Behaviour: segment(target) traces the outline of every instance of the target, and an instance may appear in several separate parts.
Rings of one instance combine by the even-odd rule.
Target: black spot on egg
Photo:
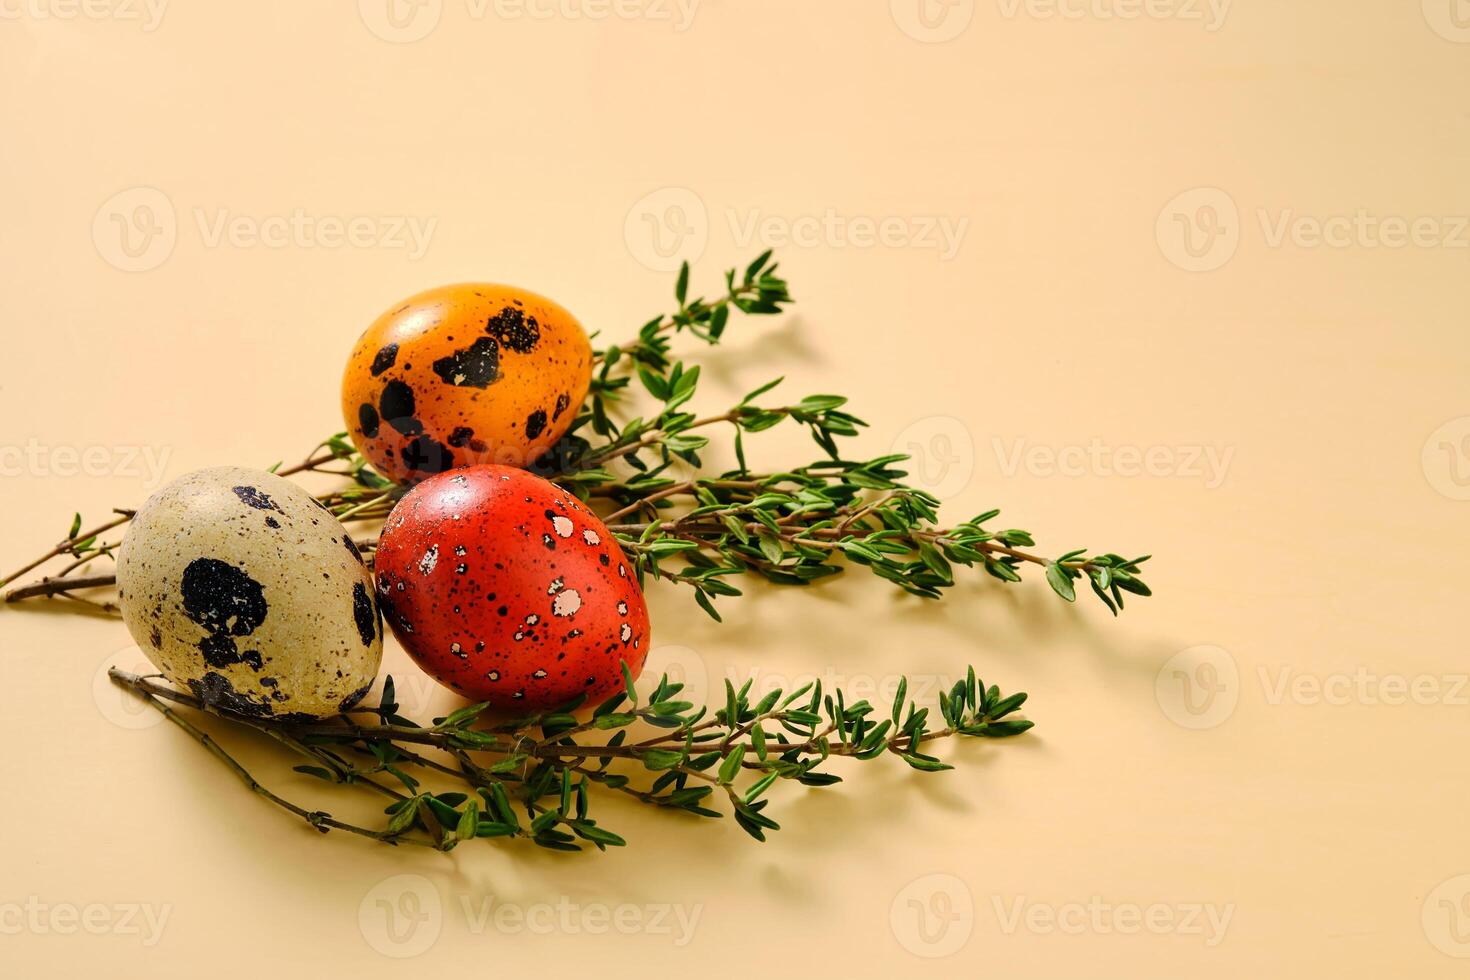
[[[359,406],[358,413],[359,425],[364,435],[369,438],[376,438],[379,431],[379,417],[376,409],[370,403],[364,403]]]
[[[262,655],[256,650],[248,650],[241,654],[234,638],[226,634],[216,633],[201,639],[198,645],[206,664],[211,667],[222,668],[243,663],[258,671],[263,667]]]
[[[346,696],[337,707],[340,712],[346,712],[362,701],[371,688],[372,682],[369,683]]]
[[[420,421],[414,417],[416,405],[413,389],[403,381],[393,380],[386,384],[380,398],[378,407],[382,420],[399,432],[406,435],[413,435],[422,431],[423,427]]]
[[[558,419],[569,406],[569,398],[567,394],[559,394],[556,399],[552,419]]]
[[[547,413],[543,410],[538,409],[528,415],[525,427],[527,437],[531,439],[538,437],[545,428],[547,423]]]
[[[248,635],[262,624],[269,610],[261,585],[238,567],[213,558],[198,558],[189,563],[182,575],[181,587],[185,614],[209,633],[239,636]]]
[[[474,452],[484,452],[487,448],[484,442],[474,437],[474,429],[464,426],[454,428],[446,440],[449,446],[457,448],[468,447]]]
[[[360,637],[364,646],[371,646],[380,627],[377,611],[367,590],[362,583],[358,581],[353,588],[353,617]]]
[[[279,529],[281,525],[274,517],[266,516],[265,522],[267,526],[273,529]]]
[[[378,350],[371,365],[371,374],[376,378],[394,365],[399,347],[397,343],[391,343]]]
[[[481,337],[468,347],[433,362],[432,369],[446,384],[484,389],[499,379],[499,351],[495,339]]]
[[[242,502],[255,509],[262,510],[273,510],[277,512],[282,512],[269,495],[255,487],[243,485],[232,487],[233,491]]]
[[[385,616],[395,620],[400,618],[392,603],[390,590],[385,587],[380,589],[378,600],[378,607],[381,616]]]
[[[349,534],[344,533],[342,540],[346,548],[360,564],[363,560],[360,551]]]
[[[257,717],[273,715],[273,707],[267,699],[257,699],[246,693],[236,692],[228,677],[213,671],[206,673],[202,679],[189,679],[187,683],[194,695],[209,706],[243,715]]]
[[[403,447],[400,454],[406,468],[412,471],[428,473],[438,473],[450,469],[455,465],[453,453],[446,447],[428,436],[419,436],[407,445]]]
[[[526,316],[520,308],[508,306],[487,321],[486,332],[495,337],[501,345],[518,353],[529,353],[539,341],[539,325],[534,316]]]

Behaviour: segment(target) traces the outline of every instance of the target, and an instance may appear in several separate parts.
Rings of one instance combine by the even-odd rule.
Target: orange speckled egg
[[[343,409],[349,433],[360,452],[383,474],[396,482],[412,482],[452,468],[482,463],[527,467],[559,440],[575,418],[590,384],[592,351],[584,329],[567,310],[541,295],[506,285],[458,284],[427,290],[397,304],[365,330],[350,356],[343,382]]]

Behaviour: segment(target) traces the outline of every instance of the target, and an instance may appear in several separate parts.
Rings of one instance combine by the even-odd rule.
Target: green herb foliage
[[[309,724],[230,715],[151,679],[114,669],[113,679],[163,713],[230,768],[252,791],[324,832],[340,830],[389,843],[449,849],[474,838],[524,838],[554,851],[621,846],[624,840],[591,816],[595,789],[620,793],[650,805],[708,819],[727,813],[757,841],[780,827],[766,811],[779,781],[821,788],[841,781],[828,764],[833,757],[865,761],[888,755],[926,773],[952,767],[927,751],[935,741],[956,736],[1003,738],[1024,733],[1033,723],[1014,716],[1027,697],[984,686],[972,670],[933,706],[919,706],[901,683],[891,705],[848,704],[842,691],[824,691],[819,682],[752,700],[750,686],[726,685],[721,703],[696,706],[666,676],[641,696],[625,668],[625,690],[588,712],[578,702],[533,717],[487,722],[484,705],[467,706],[424,726],[402,715],[389,677],[379,705]],[[852,457],[843,446],[865,426],[842,395],[814,394],[787,401],[776,395],[781,378],[762,384],[726,410],[705,415],[690,408],[699,392],[700,367],[673,356],[680,335],[720,344],[734,315],[775,316],[793,301],[768,252],[741,270],[729,270],[719,299],[690,298],[688,265],[677,276],[675,312],[647,321],[630,341],[597,349],[590,392],[568,434],[532,468],[592,503],[606,520],[643,582],[662,579],[688,588],[701,608],[718,620],[717,600],[738,595],[751,576],[780,585],[806,586],[858,566],[919,597],[937,599],[956,582],[956,566],[973,567],[1004,583],[1019,582],[1023,568],[1037,566],[1055,594],[1074,602],[1079,579],[1116,615],[1126,595],[1147,596],[1139,568],[1147,559],[1076,549],[1049,558],[1036,552],[1031,532],[1000,526],[996,509],[946,527],[934,497],[904,482],[903,456]],[[219,716],[269,736],[303,760],[296,771],[330,783],[357,786],[387,799],[382,827],[359,826],[291,802],[263,785],[178,706]],[[134,512],[119,509],[104,523],[86,531],[78,513],[59,544],[1,581],[3,585],[51,562],[66,562],[57,573],[5,593],[6,602],[54,597],[115,614],[116,602],[96,593],[115,582],[91,563],[113,559],[118,540],[103,537],[128,523]],[[270,467],[285,476],[307,472],[339,476],[339,486],[317,497],[340,520],[370,531],[355,542],[370,562],[378,526],[404,491],[374,471],[342,432],[322,441],[300,464]],[[753,462],[747,438],[779,425],[804,426],[817,448],[810,459],[778,469]],[[703,461],[714,438],[724,438],[735,467],[712,473]],[[428,788],[452,780],[454,792]]]
[[[915,769],[930,773],[953,768],[928,751],[934,742],[951,737],[1006,738],[1028,731],[1033,722],[1014,717],[1027,695],[1005,695],[979,681],[973,670],[941,696],[937,712],[907,699],[907,683],[901,681],[891,706],[846,702],[841,691],[825,692],[819,680],[790,692],[776,689],[753,701],[749,681],[738,690],[727,680],[722,703],[701,707],[681,698],[683,686],[664,677],[643,696],[624,665],[624,689],[587,714],[577,701],[545,714],[487,723],[484,704],[465,706],[424,726],[402,715],[390,676],[377,706],[317,722],[297,722],[230,715],[145,677],[113,669],[112,679],[156,708],[229,767],[253,791],[324,833],[337,829],[391,844],[423,845],[447,851],[473,838],[523,838],[548,849],[568,851],[624,845],[624,839],[592,816],[598,790],[617,792],[649,805],[704,819],[732,815],[740,828],[760,842],[781,827],[767,811],[773,787],[782,780],[815,789],[843,781],[828,768],[829,760],[895,757]],[[294,771],[334,784],[351,785],[388,798],[381,827],[363,826],[334,818],[329,811],[297,805],[266,787],[175,705],[215,714],[266,734],[304,760]],[[454,791],[431,788],[453,780]]]
[[[1056,594],[1071,602],[1083,577],[1096,597],[1116,615],[1127,595],[1148,596],[1139,568],[1148,558],[1075,549],[1053,557],[1038,554],[1030,531],[999,526],[997,509],[946,527],[940,523],[936,498],[904,483],[903,454],[851,459],[842,444],[865,426],[842,395],[814,394],[783,402],[774,397],[782,378],[771,379],[722,412],[701,415],[689,407],[698,393],[700,368],[672,356],[673,340],[685,334],[711,345],[722,342],[734,314],[771,317],[794,302],[768,251],[741,270],[727,270],[723,295],[713,300],[689,296],[690,270],[685,263],[676,281],[675,312],[650,319],[630,341],[597,349],[590,392],[569,432],[551,451],[528,467],[596,503],[640,576],[688,585],[701,608],[717,619],[716,600],[741,594],[739,582],[751,575],[780,585],[807,585],[858,565],[914,595],[935,599],[956,582],[956,566],[976,567],[1000,582],[1019,582],[1023,568],[1035,565]],[[351,478],[349,485],[318,497],[343,522],[381,522],[403,491],[375,472],[343,432],[322,441],[303,462],[278,473],[323,472]],[[99,543],[98,533],[82,533],[78,514],[66,539],[46,559],[67,555],[74,560],[59,577],[8,593],[7,600],[60,595],[83,602],[79,586],[64,580],[97,558],[111,558],[117,543]],[[746,437],[780,425],[804,426],[818,449],[815,458],[779,469],[750,464]],[[716,436],[727,438],[736,467],[719,473],[706,470],[702,456]],[[125,522],[132,512],[119,511],[101,531]],[[105,575],[82,578],[88,588],[110,582]],[[374,540],[359,543],[370,554]]]

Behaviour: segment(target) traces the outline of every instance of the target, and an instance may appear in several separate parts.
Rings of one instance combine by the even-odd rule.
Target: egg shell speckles
[[[622,552],[601,521],[570,494],[546,480],[508,466],[482,465],[430,477],[405,494],[386,521],[375,558],[378,593],[386,621],[402,645],[430,675],[471,700],[489,702],[494,708],[530,712],[560,706],[583,694],[591,704],[604,699],[622,685],[621,662],[626,661],[635,678],[642,669],[650,641],[646,601]]]
[[[590,384],[592,351],[584,329],[568,311],[545,297],[514,287],[489,284],[459,284],[430,289],[394,306],[365,331],[350,356],[343,381],[342,404],[347,428],[357,448],[382,474],[397,482],[409,482],[451,469],[481,462],[527,467],[560,440],[576,416]]]
[[[300,486],[265,471],[225,466],[193,472],[165,486],[138,510],[119,548],[117,574],[123,616],[132,638],[171,683],[223,709],[254,716],[321,717],[335,714],[360,701],[375,678],[381,658],[382,629],[369,572],[343,526]]]

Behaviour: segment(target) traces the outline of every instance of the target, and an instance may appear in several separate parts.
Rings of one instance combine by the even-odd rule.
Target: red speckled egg
[[[480,465],[435,475],[419,483],[399,501],[384,526],[374,562],[381,611],[398,640],[428,674],[470,699],[519,712],[551,709],[584,694],[590,704],[604,699],[622,686],[621,662],[626,661],[635,678],[643,666],[649,643],[648,611],[631,566],[601,520],[574,497],[556,485],[519,469],[497,465]]]

